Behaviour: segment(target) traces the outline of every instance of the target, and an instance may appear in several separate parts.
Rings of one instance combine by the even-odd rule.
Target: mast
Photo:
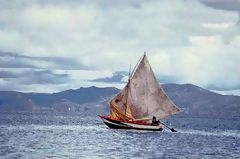
[[[146,56],[146,52],[144,52],[144,55],[139,59],[132,72],[129,78],[132,78],[138,66],[144,58]]]
[[[131,64],[130,66],[128,78],[127,89],[126,105],[124,106],[126,106],[125,111],[125,116],[127,112],[128,105],[127,102],[128,104],[128,99],[129,87],[128,87],[130,83],[130,79],[131,69]]]

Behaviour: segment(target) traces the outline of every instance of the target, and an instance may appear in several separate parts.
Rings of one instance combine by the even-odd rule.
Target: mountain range
[[[26,93],[11,91],[0,91],[0,111],[9,112],[15,111],[48,112],[74,112],[79,113],[83,115],[89,115],[108,114],[108,103],[110,99],[120,91],[116,88],[112,87],[100,88],[94,86],[92,87],[75,89],[75,90],[72,89],[56,93]],[[240,96],[228,95],[221,95],[202,88],[191,84],[163,84],[162,86],[167,95],[171,98],[176,105],[181,108],[182,112],[177,115],[179,117],[195,117],[218,118],[240,118]]]

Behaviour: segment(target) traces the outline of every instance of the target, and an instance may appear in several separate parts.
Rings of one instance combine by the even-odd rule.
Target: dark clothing
[[[158,126],[159,125],[159,121],[157,121],[155,115],[152,119],[152,121],[151,125]]]

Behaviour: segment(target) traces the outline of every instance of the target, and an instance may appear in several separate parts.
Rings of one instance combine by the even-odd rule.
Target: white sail
[[[126,119],[132,119],[151,118],[155,115],[158,119],[162,119],[177,113],[181,110],[175,105],[165,93],[159,84],[153,72],[145,54],[134,71],[128,83],[124,88],[111,102],[111,115],[119,118]]]

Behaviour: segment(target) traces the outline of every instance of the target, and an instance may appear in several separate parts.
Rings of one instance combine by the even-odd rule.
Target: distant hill
[[[27,97],[31,99],[37,104],[40,106],[48,107],[59,102],[66,101],[70,101],[74,103],[81,104],[90,102],[94,102],[98,101],[103,98],[107,96],[110,96],[117,93],[119,90],[116,88],[112,87],[100,88],[93,86],[92,87],[76,89],[76,90],[71,89],[57,93],[49,94],[37,94],[39,93],[31,94],[27,94]]]
[[[57,93],[47,94],[49,93],[25,93],[10,91],[0,91],[0,111],[78,111],[79,107],[83,104],[86,103],[99,102],[106,98],[108,98],[115,94],[119,91],[117,88],[110,87],[106,88],[100,88],[96,87],[92,86],[94,87],[82,88],[81,88],[74,90],[71,89]]]
[[[163,88],[169,97],[173,100],[175,104],[182,108],[183,112],[178,114],[178,116],[202,117],[208,117],[225,118],[240,117],[240,96],[226,95],[221,95],[202,88],[191,84],[185,84],[181,85],[175,84],[165,84],[164,83]]]
[[[62,92],[49,94],[47,93],[25,93],[10,91],[0,91],[0,111],[37,111],[35,112],[43,111],[66,112],[77,112],[86,115],[108,114],[108,102],[119,90],[113,87],[100,88],[96,87],[89,87],[87,88],[81,88],[74,90],[70,89]],[[162,84],[163,88],[167,94],[174,102],[177,105],[184,111],[180,113],[176,116],[183,117],[202,117],[227,118],[240,117],[240,96],[226,95],[221,95],[207,90],[191,84],[185,84],[181,85],[177,84]]]

